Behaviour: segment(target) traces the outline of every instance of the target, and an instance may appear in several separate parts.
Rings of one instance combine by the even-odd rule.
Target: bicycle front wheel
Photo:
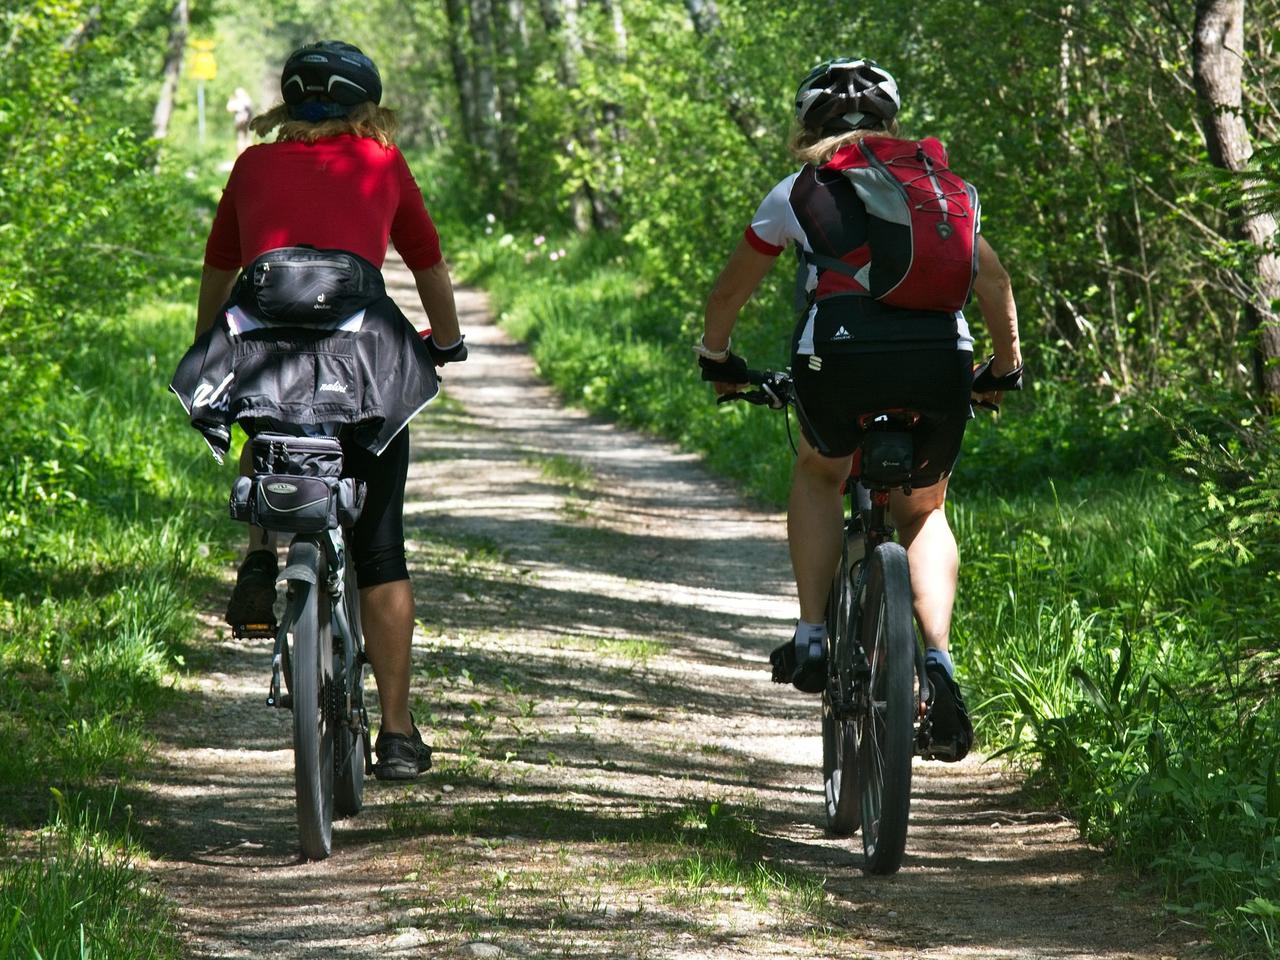
[[[853,689],[854,601],[854,579],[859,573],[850,563],[847,531],[841,561],[832,585],[827,612],[828,643],[828,681],[822,697],[822,725],[824,792],[827,829],[833,836],[851,836],[860,826],[858,751],[857,729],[848,711]]]
[[[857,719],[863,843],[865,856],[864,871],[874,874],[891,874],[900,869],[907,837],[914,742],[914,712],[915,640],[910,579],[906,552],[897,542],[878,545],[871,557],[861,614],[861,638],[869,669],[865,691]]]
[[[295,786],[300,845],[304,856],[312,861],[327,858],[331,850],[333,806],[334,758],[333,711],[331,706],[333,678],[332,632],[327,601],[323,603],[318,586],[303,579],[290,582],[292,596],[289,623],[291,645]]]

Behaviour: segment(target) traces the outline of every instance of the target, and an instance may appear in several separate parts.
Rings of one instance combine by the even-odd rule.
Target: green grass
[[[230,530],[218,521],[223,484],[199,437],[184,424],[180,406],[166,391],[166,372],[175,365],[190,317],[185,306],[154,305],[116,323],[106,321],[97,341],[65,361],[65,388],[47,396],[35,419],[7,436],[3,504],[4,525],[0,541],[0,725],[19,748],[0,760],[0,795],[41,796],[48,785],[82,785],[120,772],[141,758],[143,721],[167,696],[193,628],[198,599],[214,581]]]
[[[1192,518],[1195,498],[1167,478],[1138,473],[1127,477],[1094,477],[1001,499],[959,496],[952,516],[965,554],[954,636],[962,671],[975,685],[980,732],[989,748],[1001,748],[1027,764],[1035,787],[1073,811],[1087,839],[1107,845],[1158,882],[1174,913],[1204,925],[1232,949],[1265,955],[1277,938],[1280,897],[1280,788],[1276,786],[1275,757],[1280,747],[1280,705],[1271,694],[1277,672],[1270,639],[1275,636],[1277,591],[1265,580],[1207,557],[1195,546],[1204,533]]]
[[[653,658],[665,652],[666,646],[658,641],[642,638],[628,637],[626,638],[595,638],[593,645],[595,650],[604,655],[625,659],[641,665],[646,664]]]
[[[553,483],[566,487],[575,492],[590,492],[596,488],[596,476],[589,466],[576,459],[560,454],[539,457],[526,461],[537,468],[543,477]]]
[[[505,799],[495,802],[431,808],[417,801],[393,811],[393,826],[424,839],[421,876],[442,875],[447,879],[438,891],[427,894],[423,904],[428,928],[451,927],[465,934],[496,929],[561,931],[592,928],[623,910],[637,920],[652,913],[668,932],[699,931],[698,918],[721,913],[725,903],[739,902],[779,919],[800,919],[807,925],[825,922],[827,898],[821,877],[770,860],[768,838],[760,833],[751,811],[715,800],[687,799],[676,803],[630,808],[584,810],[559,803]],[[459,841],[482,846],[503,865],[482,873],[467,869],[474,879],[455,880],[453,874],[473,856],[456,850]],[[532,842],[555,855],[530,857],[526,850]],[[678,916],[660,908],[659,904],[681,910]]]
[[[65,802],[31,854],[3,868],[4,907],[0,912],[0,955],[18,957],[177,957],[169,914],[148,890],[100,801],[106,784],[125,780],[147,760],[147,719],[171,699],[201,610],[231,555],[232,523],[220,519],[231,473],[217,468],[165,385],[191,333],[189,304],[154,302],[117,319],[103,318],[93,336],[62,358],[58,388],[42,395],[21,422],[3,428],[0,458],[0,735],[10,747],[0,757],[0,824],[24,832],[43,822],[50,788],[81,797],[73,811]]]
[[[183,955],[174,931],[171,908],[149,887],[146,875],[137,869],[138,850],[109,824],[110,808],[101,814],[58,793],[58,808],[51,825],[42,831],[30,856],[0,865],[0,957],[36,960],[176,960]]]
[[[670,836],[651,835],[633,863],[618,870],[619,879],[626,884],[660,888],[667,902],[680,906],[713,904],[726,899],[740,899],[761,910],[777,906],[799,914],[820,916],[826,898],[822,880],[806,872],[775,864],[766,857],[767,843],[746,811],[713,801],[703,804],[689,804],[669,814]]]

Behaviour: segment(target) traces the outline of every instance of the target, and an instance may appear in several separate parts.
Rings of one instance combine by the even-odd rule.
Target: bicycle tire
[[[335,817],[342,818],[357,815],[362,808],[366,758],[364,734],[347,723],[346,711],[349,703],[351,720],[359,722],[363,715],[363,665],[356,660],[362,645],[357,641],[361,636],[359,597],[353,570],[348,567],[345,588],[346,617],[351,635],[343,639],[344,648],[335,647],[333,659],[338,691],[346,693],[338,698],[342,710],[336,715],[334,811]],[[350,650],[351,668],[347,673],[345,650]]]
[[[915,718],[915,638],[909,570],[905,549],[895,542],[878,545],[870,559],[861,617],[861,637],[870,670],[865,696],[858,718],[864,872],[881,875],[894,873],[900,868],[905,850],[909,816]]]
[[[294,768],[295,789],[300,846],[305,859],[324,860],[330,855],[332,836],[334,759],[331,696],[333,674],[332,633],[328,604],[322,601],[320,587],[305,580],[293,580],[290,584],[292,595],[290,626],[292,635]]]
[[[842,554],[828,600],[827,621],[829,649],[827,687],[822,696],[822,727],[824,794],[827,831],[837,837],[851,836],[862,824],[859,792],[858,745],[856,724],[849,718],[840,716],[842,704],[848,703],[851,696],[854,635],[854,578],[858,576],[857,567],[850,569],[848,535],[846,530]]]

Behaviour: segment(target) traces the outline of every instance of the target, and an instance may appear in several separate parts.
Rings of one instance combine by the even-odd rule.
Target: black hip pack
[[[241,273],[233,299],[237,305],[259,319],[298,326],[323,325],[341,321],[385,296],[385,285],[379,269],[363,258],[348,251],[300,245],[273,249],[261,254]]]

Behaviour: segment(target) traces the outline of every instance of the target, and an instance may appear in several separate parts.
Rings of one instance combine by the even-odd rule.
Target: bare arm
[[[461,337],[453,288],[447,264],[442,260],[434,266],[412,272],[420,299],[431,328],[433,341],[440,346],[447,347],[457,342]]]
[[[775,263],[776,257],[760,253],[744,240],[740,240],[711,290],[706,304],[703,343],[709,350],[718,351],[727,347],[732,330],[736,323],[739,312]]]
[[[239,271],[226,271],[205,264],[202,273],[198,297],[197,316],[194,339],[198,339],[204,333],[213,326],[219,309],[229,298]]]
[[[1007,374],[1022,363],[1016,307],[1009,275],[991,246],[982,236],[978,237],[978,271],[974,287],[975,296],[992,340],[995,357],[991,372],[998,377]]]

